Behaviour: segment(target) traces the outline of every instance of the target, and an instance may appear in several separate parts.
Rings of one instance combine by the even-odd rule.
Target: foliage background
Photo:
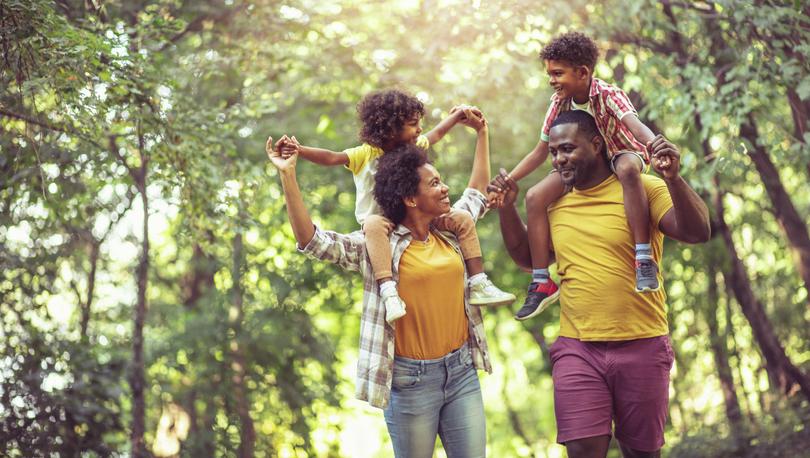
[[[430,129],[457,103],[478,104],[489,118],[494,169],[513,166],[535,143],[550,93],[538,51],[555,33],[581,29],[596,38],[603,53],[596,75],[629,91],[643,121],[682,147],[685,176],[712,208],[714,237],[707,245],[689,246],[667,241],[664,266],[675,355],[666,451],[667,456],[800,456],[809,450],[810,348],[810,240],[808,234],[810,155],[810,8],[802,1],[504,1],[424,0],[420,1],[208,0],[204,1],[0,0],[0,454],[10,456],[66,455],[203,456],[391,456],[381,412],[352,399],[361,294],[359,278],[297,255],[284,210],[280,185],[262,150],[267,135],[293,134],[304,143],[338,150],[357,144],[354,105],[368,91],[398,85],[418,95],[429,107],[424,126]],[[486,328],[495,359],[495,373],[483,377],[490,456],[565,456],[555,437],[548,345],[557,335],[558,311],[555,307],[537,319],[518,324],[507,309],[487,311]],[[332,230],[354,231],[352,180],[344,170],[300,164],[300,180],[315,219]],[[494,214],[478,224],[488,271],[500,287],[520,292],[528,278],[505,255]],[[438,166],[457,194],[465,184],[475,137],[458,127],[433,149]],[[547,164],[523,181],[523,190],[547,173]]]

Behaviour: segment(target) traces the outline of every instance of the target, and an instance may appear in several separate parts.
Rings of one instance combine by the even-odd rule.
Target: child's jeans
[[[484,457],[486,453],[486,428],[481,389],[468,345],[464,346],[438,359],[428,360],[417,360],[399,357],[395,357],[390,405],[385,409],[384,414],[396,457],[419,458],[432,458],[437,434],[440,438],[448,458],[471,458]]]
[[[392,254],[389,239],[389,229],[392,225],[391,221],[380,215],[371,215],[365,220],[363,227],[368,255],[372,266],[375,280],[379,280],[388,277],[392,277]],[[462,254],[464,260],[481,257],[481,249],[474,222],[470,213],[458,210],[452,209],[448,213],[433,220],[432,224],[437,230],[451,232],[455,234],[458,240]]]

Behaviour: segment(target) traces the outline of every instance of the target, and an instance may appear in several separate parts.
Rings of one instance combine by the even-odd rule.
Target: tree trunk
[[[143,334],[146,319],[149,260],[149,203],[147,191],[148,187],[148,164],[149,160],[145,152],[145,142],[139,121],[137,125],[138,143],[138,150],[140,158],[140,166],[136,169],[130,167],[115,146],[115,141],[111,139],[114,152],[127,168],[141,197],[143,212],[142,241],[142,249],[137,271],[137,301],[134,312],[134,319],[132,339],[133,351],[130,384],[132,391],[132,423],[130,436],[131,442],[131,453],[134,458],[140,458],[149,456],[144,440],[145,426],[145,364],[143,352],[144,338]]]
[[[146,172],[143,166],[141,172],[141,180],[138,186],[141,196],[143,208],[143,225],[141,257],[137,269],[137,282],[138,286],[137,301],[134,313],[133,339],[133,356],[130,383],[133,396],[131,438],[132,457],[139,458],[148,456],[144,441],[145,425],[145,366],[143,354],[143,332],[147,308],[148,271],[149,265],[148,199],[146,185]]]
[[[87,333],[91,314],[92,301],[93,301],[97,267],[100,249],[100,242],[92,241],[90,243],[90,269],[87,278],[87,294],[86,299],[82,305],[80,327],[80,335],[82,339],[86,341],[89,338]]]
[[[742,429],[742,415],[736,391],[731,367],[729,363],[728,352],[725,336],[720,334],[717,315],[718,305],[720,300],[717,282],[717,262],[711,258],[707,273],[708,279],[708,307],[704,308],[705,316],[709,330],[710,342],[717,372],[724,398],[726,415],[731,426],[732,435],[737,436]]]
[[[186,309],[193,310],[198,309],[201,300],[205,299],[209,293],[215,290],[214,277],[218,267],[216,259],[205,252],[200,244],[194,243],[189,271],[185,275],[181,281],[183,292],[183,304]],[[213,456],[215,448],[211,440],[211,431],[206,429],[204,423],[205,415],[200,415],[196,406],[198,387],[198,380],[193,380],[185,398],[184,408],[189,413],[190,421],[189,433],[186,442],[194,445],[180,451],[190,456],[199,457]],[[212,232],[206,232],[205,236],[208,242],[213,242],[214,238]],[[210,380],[204,380],[202,384],[209,384]],[[204,389],[210,389],[209,385]]]
[[[182,282],[184,293],[184,307],[191,309],[197,308],[198,302],[210,292],[214,289],[214,276],[218,268],[217,263],[215,258],[205,252],[200,244],[194,243],[190,269],[184,277]],[[206,232],[206,236],[209,242],[213,242],[214,238],[210,232]]]
[[[785,233],[789,245],[795,253],[797,266],[806,290],[810,293],[810,236],[806,225],[793,204],[789,195],[782,184],[778,171],[765,150],[757,141],[759,137],[755,120],[749,112],[747,119],[740,127],[740,136],[751,144],[748,154],[754,163],[773,205],[776,218]]]
[[[726,224],[724,217],[723,192],[718,192],[715,196],[715,206],[717,222],[717,227],[724,241],[731,265],[724,274],[725,281],[730,285],[737,301],[752,328],[755,339],[761,350],[765,361],[765,368],[771,381],[778,390],[785,394],[792,394],[797,385],[805,397],[810,401],[810,381],[788,358],[775,333],[762,305],[755,296],[744,266],[737,253],[730,230]]]
[[[244,316],[242,281],[243,250],[244,252],[243,238],[241,233],[237,233],[233,240],[233,258],[232,279],[233,283],[232,296],[232,313],[229,314],[234,337],[231,343],[232,355],[232,378],[237,411],[240,421],[240,444],[236,455],[241,458],[253,458],[256,436],[254,424],[250,415],[250,402],[245,384],[246,360],[240,341]]]
[[[739,348],[734,330],[732,315],[732,302],[733,292],[727,283],[724,280],[726,315],[726,340],[730,340],[731,349],[728,355],[737,361],[736,367],[738,380],[740,381],[740,389],[742,393],[742,398],[746,408],[744,410],[747,414],[747,418],[750,426],[756,426],[758,422],[754,414],[751,405],[751,398],[745,386],[744,380],[745,380],[742,369],[742,360],[740,356]]]

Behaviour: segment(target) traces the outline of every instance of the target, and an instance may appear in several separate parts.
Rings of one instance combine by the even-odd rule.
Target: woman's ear
[[[404,198],[403,199],[403,203],[404,203],[406,207],[415,207],[416,205],[415,198],[413,197],[406,197]]]

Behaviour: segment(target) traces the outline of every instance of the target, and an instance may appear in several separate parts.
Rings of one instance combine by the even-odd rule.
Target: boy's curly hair
[[[412,144],[405,144],[392,151],[393,154],[383,154],[379,159],[375,176],[374,197],[381,208],[384,216],[391,220],[394,224],[398,224],[406,217],[406,207],[402,199],[417,194],[420,181],[418,169],[429,162],[426,152]]]
[[[540,59],[547,60],[563,61],[575,66],[584,65],[593,71],[599,56],[599,51],[596,44],[590,37],[578,32],[569,32],[556,37],[540,51]]]
[[[357,106],[358,115],[362,124],[359,136],[361,141],[377,147],[381,147],[399,134],[406,122],[416,115],[420,117],[424,116],[425,112],[424,104],[415,97],[403,91],[396,89],[390,89],[370,93],[361,100]]]

